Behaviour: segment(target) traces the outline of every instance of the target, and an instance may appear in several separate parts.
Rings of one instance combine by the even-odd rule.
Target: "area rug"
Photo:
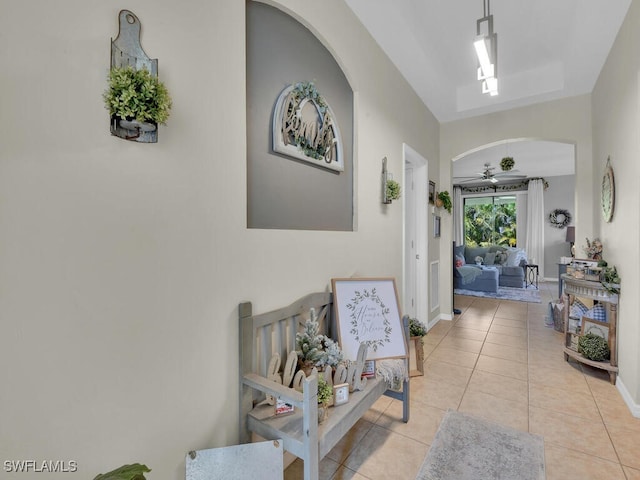
[[[541,303],[540,293],[539,290],[531,288],[526,289],[522,288],[504,287],[498,287],[498,293],[476,291],[463,289],[454,289],[454,294],[488,298],[493,298],[503,300],[511,300],[532,303]]]
[[[455,411],[449,410],[445,414],[427,455],[415,480],[542,480],[546,478],[544,461],[544,444],[541,436],[520,431]]]

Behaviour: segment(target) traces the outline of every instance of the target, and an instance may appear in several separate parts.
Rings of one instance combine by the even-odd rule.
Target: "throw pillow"
[[[509,250],[507,255],[506,266],[514,267],[519,266],[522,260],[526,260],[526,254],[523,249],[514,248]]]
[[[607,321],[606,316],[606,312],[604,304],[595,304],[592,308],[587,311],[584,316],[598,321],[605,322]]]
[[[586,316],[586,314],[589,310],[587,306],[582,303],[579,299],[575,299],[570,309],[570,314],[569,316],[576,319],[580,319],[584,316]]]
[[[457,267],[464,265],[466,264],[464,256],[460,255],[456,255],[455,258]],[[458,265],[457,263],[459,262],[462,264]]]
[[[489,252],[485,254],[484,260],[484,264],[487,265],[495,265],[496,253]]]
[[[464,264],[463,260],[461,260],[457,259],[455,263],[455,266],[458,268],[464,265]]]
[[[503,250],[498,250],[495,254],[495,259],[494,264],[496,264],[501,265],[505,263],[507,256],[505,251]]]

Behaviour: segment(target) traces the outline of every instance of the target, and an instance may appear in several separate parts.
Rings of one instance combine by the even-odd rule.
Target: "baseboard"
[[[541,279],[541,281],[548,282],[553,282],[558,283],[558,281],[559,281],[557,277],[545,277]]]
[[[617,376],[616,385],[617,389],[620,393],[628,407],[632,415],[637,418],[640,418],[640,405],[634,402],[634,400],[625,386],[620,376]]]
[[[453,315],[449,314],[440,313],[440,314],[429,321],[427,325],[427,330],[429,330],[435,326],[440,320],[445,320],[449,321],[453,320]]]

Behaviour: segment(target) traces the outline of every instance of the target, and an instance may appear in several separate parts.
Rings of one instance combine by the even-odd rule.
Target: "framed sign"
[[[433,204],[435,203],[435,194],[436,186],[435,182],[431,181],[429,181],[428,198],[428,203]]]
[[[275,104],[272,125],[272,138],[274,151],[321,167],[340,172],[344,171],[344,163],[341,134],[333,111],[312,82],[299,82],[285,88],[280,94]]]
[[[608,342],[609,338],[609,323],[599,321],[591,319],[587,317],[582,317],[582,336],[590,333],[599,336],[603,338]]]
[[[391,278],[348,278],[346,279],[332,279],[332,288],[334,296],[334,304],[339,341],[346,359],[356,359],[360,343],[366,343],[368,347],[367,359],[374,360],[385,358],[407,358],[407,350],[401,316],[395,279]]]

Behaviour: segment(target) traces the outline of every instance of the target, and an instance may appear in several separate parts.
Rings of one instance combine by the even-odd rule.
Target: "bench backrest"
[[[320,292],[307,295],[288,306],[264,314],[253,315],[251,302],[240,303],[239,309],[241,334],[241,364],[242,370],[239,374],[254,373],[266,377],[270,359],[274,353],[279,353],[283,366],[288,354],[296,349],[295,337],[300,328],[309,317],[310,308],[314,308],[318,317],[320,332],[332,338],[333,296],[331,292]]]

